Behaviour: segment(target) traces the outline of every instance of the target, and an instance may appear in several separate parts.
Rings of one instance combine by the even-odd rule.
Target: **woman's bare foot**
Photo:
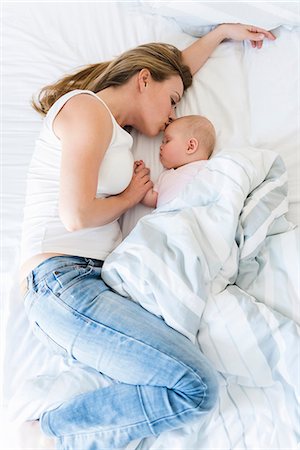
[[[19,445],[18,449],[43,450],[55,450],[55,440],[47,436],[41,431],[39,421],[27,421],[18,427],[17,431],[18,439],[18,445]]]

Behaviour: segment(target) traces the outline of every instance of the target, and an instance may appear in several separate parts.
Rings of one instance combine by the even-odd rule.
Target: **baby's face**
[[[161,162],[166,169],[175,168],[180,166],[186,163],[185,158],[186,153],[187,141],[186,136],[181,132],[179,125],[178,127],[175,121],[166,128],[160,148],[160,158]]]

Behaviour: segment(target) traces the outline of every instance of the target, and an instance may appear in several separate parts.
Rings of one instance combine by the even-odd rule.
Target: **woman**
[[[110,63],[94,64],[43,89],[34,106],[45,118],[29,171],[22,244],[21,284],[27,315],[34,331],[49,348],[87,364],[115,380],[111,386],[81,395],[42,415],[40,423],[42,429],[47,435],[56,437],[60,449],[93,449],[122,447],[134,440],[179,427],[203,416],[215,406],[218,388],[216,373],[206,359],[186,338],[166,325],[164,321],[149,313],[137,304],[112,292],[101,279],[102,262],[121,240],[118,218],[127,210],[138,203],[152,187],[148,169],[143,164],[134,165],[130,151],[132,139],[124,127],[132,127],[149,136],[156,136],[175,116],[175,107],[192,81],[192,76],[204,63],[220,42],[227,38],[239,40],[250,39],[253,46],[260,48],[264,38],[276,39],[270,32],[250,26],[222,24],[182,52],[166,44],[153,44],[143,45],[125,53]]]

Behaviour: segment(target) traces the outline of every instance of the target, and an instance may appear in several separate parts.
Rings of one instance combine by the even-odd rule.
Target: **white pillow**
[[[146,12],[167,17],[176,21],[183,31],[194,36],[201,36],[211,30],[213,26],[222,23],[241,23],[252,24],[270,30],[282,25],[291,27],[296,26],[300,26],[299,6],[298,2],[208,2],[189,1],[191,2],[156,1],[150,2],[141,0],[140,5]]]

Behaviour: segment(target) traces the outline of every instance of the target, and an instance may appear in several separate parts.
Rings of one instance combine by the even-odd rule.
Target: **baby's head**
[[[175,120],[166,128],[161,146],[160,147],[160,158],[163,165],[166,169],[176,168],[191,162],[209,159],[214,149],[216,137],[214,128],[211,122],[205,117],[198,115],[191,115],[187,116],[184,116]]]

